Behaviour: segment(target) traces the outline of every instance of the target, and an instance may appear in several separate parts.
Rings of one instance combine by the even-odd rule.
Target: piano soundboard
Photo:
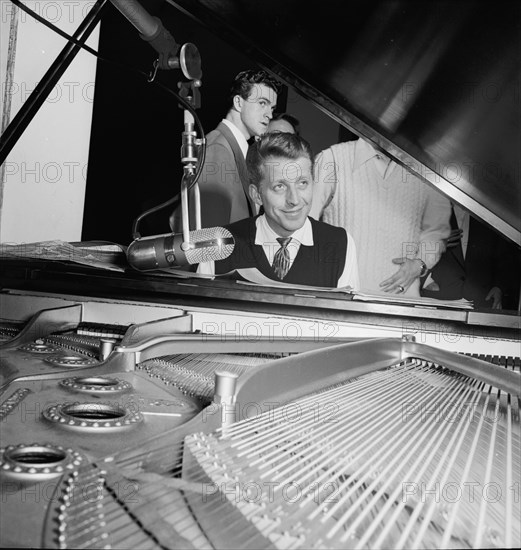
[[[359,338],[319,341],[315,338],[255,337],[256,341],[194,330],[194,319],[187,310],[150,304],[40,296],[33,307],[50,306],[33,312],[23,299],[5,297],[6,327],[0,359],[3,380],[0,407],[2,439],[0,466],[2,497],[1,546],[61,548],[351,548],[453,547],[464,548],[519,546],[519,481],[520,477],[519,404],[520,355],[476,357],[424,345],[413,338]]]

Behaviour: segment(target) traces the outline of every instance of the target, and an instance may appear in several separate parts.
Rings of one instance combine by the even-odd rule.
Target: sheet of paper
[[[58,240],[16,244],[0,243],[0,259],[4,258],[9,259],[23,258],[78,263],[93,267],[116,271],[124,271],[128,266],[126,259],[125,248],[118,244],[98,241],[81,243],[72,243]]]
[[[441,300],[433,298],[421,297],[414,297],[404,296],[397,294],[374,294],[367,292],[361,291],[354,293],[353,300],[373,302],[390,303],[428,307],[440,307],[458,309],[473,309],[473,303],[465,299],[455,300]]]
[[[352,296],[353,300],[372,302],[388,303],[417,306],[430,307],[440,307],[456,309],[473,309],[473,304],[466,299],[445,301],[432,298],[414,297],[401,296],[397,294],[374,294],[364,291],[354,291],[348,287],[337,288],[290,284],[273,280],[265,276],[253,267],[249,269],[241,269],[237,272],[247,281],[238,281],[243,284],[255,284],[267,287],[280,288],[309,291],[315,293],[326,292],[330,293],[333,292]]]
[[[344,287],[340,288],[332,287],[319,287],[307,285],[302,285],[287,283],[280,281],[273,280],[267,277],[255,268],[249,268],[245,269],[238,269],[237,273],[247,281],[237,281],[244,284],[256,284],[268,287],[282,288],[323,292],[351,293],[352,292],[350,287]]]

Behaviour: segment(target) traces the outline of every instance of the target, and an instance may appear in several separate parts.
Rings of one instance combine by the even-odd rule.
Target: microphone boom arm
[[[200,55],[196,47],[190,43],[186,43],[181,48],[159,18],[148,13],[137,0],[110,0],[114,6],[138,31],[141,38],[149,43],[158,53],[157,68],[164,69],[181,69],[186,78],[195,82],[200,86],[200,80],[202,76]]]
[[[160,19],[149,14],[141,5],[137,0],[110,0],[116,9],[118,9],[139,32],[142,39],[148,42],[159,54],[159,68],[164,69],[178,69],[180,65],[177,55],[180,48],[171,34],[163,25]]]

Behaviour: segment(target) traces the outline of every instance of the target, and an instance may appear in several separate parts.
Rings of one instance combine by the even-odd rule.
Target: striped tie
[[[282,280],[287,274],[289,270],[290,266],[290,256],[287,247],[292,238],[290,237],[285,237],[283,238],[277,238],[277,240],[281,246],[281,247],[275,254],[272,266],[274,270],[277,277]]]

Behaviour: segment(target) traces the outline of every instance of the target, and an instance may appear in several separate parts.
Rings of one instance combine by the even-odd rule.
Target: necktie
[[[277,277],[282,280],[287,274],[289,270],[290,266],[290,256],[287,247],[292,238],[291,237],[277,238],[277,240],[281,246],[281,247],[275,254],[272,266],[274,270]]]

